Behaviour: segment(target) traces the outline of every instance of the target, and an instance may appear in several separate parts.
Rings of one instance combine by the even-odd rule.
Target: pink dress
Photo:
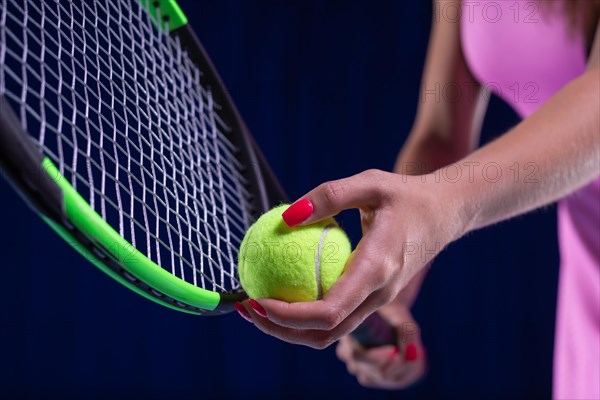
[[[583,36],[578,29],[572,30],[560,8],[553,10],[540,10],[537,1],[463,1],[461,23],[462,46],[468,64],[475,77],[486,87],[508,102],[523,118],[528,117],[566,84],[585,72],[586,64],[586,50]],[[555,340],[553,395],[554,399],[600,399],[600,177],[558,203],[558,232],[561,258]]]

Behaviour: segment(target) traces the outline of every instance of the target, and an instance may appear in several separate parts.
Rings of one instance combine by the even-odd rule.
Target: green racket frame
[[[198,315],[217,315],[232,311],[234,302],[247,298],[243,291],[220,293],[197,287],[171,274],[152,261],[119,235],[87,202],[60,173],[52,161],[40,152],[28,133],[23,132],[18,118],[5,98],[0,96],[0,166],[17,190],[51,228],[77,251],[98,268],[129,289],[157,303],[175,310]],[[230,140],[240,149],[240,161],[246,168],[242,172],[246,181],[251,182],[247,187],[253,198],[251,212],[254,219],[273,205],[288,200],[285,194],[250,134],[213,65],[195,34],[189,26],[186,17],[175,0],[140,1],[162,30],[168,27],[170,35],[177,36],[190,58],[203,73],[203,80],[210,88],[216,102],[222,106],[223,117],[232,125],[231,132],[227,133]]]

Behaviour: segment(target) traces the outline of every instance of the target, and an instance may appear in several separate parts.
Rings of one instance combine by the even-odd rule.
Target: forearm
[[[423,175],[461,159],[473,150],[477,144],[488,99],[483,94],[482,89],[468,68],[461,47],[459,25],[451,21],[443,20],[433,22],[424,74],[422,78],[418,109],[413,128],[395,163],[394,172],[405,175]],[[426,273],[422,271],[414,277],[405,289],[399,294],[396,301],[409,306],[414,302]],[[469,92],[454,101],[447,101],[440,91],[457,85]],[[456,0],[456,5],[460,8],[460,2]]]
[[[455,209],[462,225],[457,231],[457,236],[551,203],[582,187],[600,174],[600,71],[594,68],[568,84],[536,112],[513,129],[495,141],[466,157],[444,175],[436,171],[437,179],[442,184],[444,196]],[[461,178],[455,181],[454,177],[459,170],[463,172]],[[446,178],[451,175],[452,181]]]
[[[452,115],[451,119],[438,116],[449,130],[442,133],[436,127],[435,123],[427,124],[418,119],[405,145],[397,158],[394,168],[395,173],[407,175],[424,175],[455,162],[467,156],[475,147],[479,137],[484,114],[487,107],[487,100],[478,89],[475,93],[475,97],[470,101],[455,104],[447,105],[448,112],[443,114]],[[399,294],[393,303],[410,307],[414,303],[431,263],[417,274]],[[455,71],[457,81],[466,79],[468,73],[463,62]]]
[[[453,162],[458,158],[458,155],[453,155],[445,144],[435,139],[435,135],[426,135],[413,132],[411,136],[419,138],[426,137],[432,138],[427,140],[417,140],[409,141],[404,147],[397,158],[394,170],[395,173],[410,175],[424,175],[436,170]],[[416,275],[398,295],[391,306],[392,307],[399,305],[404,307],[411,308],[415,301],[429,268],[426,267]]]
[[[394,172],[407,175],[424,175],[450,164],[466,156],[475,144],[471,137],[477,137],[480,129],[480,118],[474,118],[475,108],[467,109],[463,106],[462,113],[458,112],[455,114],[462,115],[464,119],[471,118],[474,122],[473,126],[469,127],[473,132],[466,138],[472,145],[464,145],[455,146],[449,145],[446,141],[438,139],[436,134],[425,134],[421,132],[414,132],[409,136],[409,140],[400,153],[396,161]],[[427,267],[418,273],[399,294],[394,301],[395,305],[400,305],[411,308],[419,292],[431,264],[430,262]],[[486,103],[480,105],[485,108]],[[465,124],[462,120],[459,124]]]
[[[448,130],[443,132],[435,128],[435,123],[424,123],[422,119],[418,118],[414,128],[396,161],[394,168],[395,173],[407,175],[424,175],[455,162],[467,156],[476,146],[479,136],[484,113],[487,106],[487,100],[478,89],[475,93],[475,97],[470,101],[455,104],[447,105],[446,117],[438,116],[444,123]],[[417,274],[399,294],[393,302],[411,308],[416,298],[429,268],[427,267]],[[455,72],[457,80],[465,79],[468,72],[463,63]]]
[[[467,155],[466,153],[459,157],[453,155],[447,145],[433,134],[416,135],[416,139],[409,139],[397,158],[394,168],[394,172],[405,175],[425,175],[454,162]]]

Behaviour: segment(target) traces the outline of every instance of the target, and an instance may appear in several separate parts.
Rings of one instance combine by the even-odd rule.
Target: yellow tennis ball
[[[343,272],[351,252],[351,245],[349,239],[333,218],[310,225],[289,228],[280,216],[290,206],[285,204],[276,207],[261,216],[248,230],[241,244],[238,259],[238,271],[242,287],[251,298],[273,298],[289,302],[312,301],[322,298]]]

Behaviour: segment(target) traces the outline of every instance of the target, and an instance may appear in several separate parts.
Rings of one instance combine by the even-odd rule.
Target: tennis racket
[[[288,199],[253,139],[213,65],[176,0],[27,1],[1,0],[0,21],[0,166],[11,183],[38,214],[59,235],[98,268],[128,288],[157,303],[176,310],[197,315],[218,315],[233,311],[233,304],[246,298],[237,275],[237,252],[247,228],[266,210]],[[366,344],[381,341],[369,339],[361,336]]]

